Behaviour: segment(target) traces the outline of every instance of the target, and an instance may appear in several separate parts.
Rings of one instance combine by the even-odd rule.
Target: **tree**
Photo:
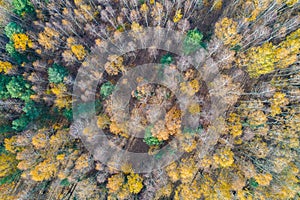
[[[46,147],[48,143],[48,139],[46,135],[45,134],[40,132],[41,133],[36,134],[32,139],[32,145],[33,145],[35,149],[42,149]]]
[[[48,78],[49,82],[56,83],[56,84],[59,83],[63,82],[64,78],[68,75],[68,70],[64,67],[55,63],[55,64],[52,65],[52,67],[48,68]]]
[[[1,154],[0,155],[0,178],[7,176],[14,173],[17,169],[16,167],[17,165],[17,160],[16,160],[14,155],[13,154],[9,154],[3,153]]]
[[[33,47],[33,43],[32,42],[26,34],[22,33],[17,33],[19,34],[14,34],[12,35],[12,39],[15,49],[19,51],[24,51],[28,48],[27,47],[31,48]]]
[[[22,16],[26,13],[30,14],[34,14],[35,12],[34,8],[31,3],[30,0],[13,0],[12,3],[12,4],[14,8],[14,12],[20,16]]]
[[[27,126],[30,122],[30,119],[25,115],[21,115],[21,117],[13,121],[12,122],[12,128],[17,131],[23,131]]]
[[[108,177],[108,181],[106,187],[107,188],[109,189],[109,193],[117,193],[120,189],[123,184],[124,180],[124,178],[123,174],[119,173],[114,175],[109,178]]]
[[[21,76],[16,76],[18,77],[12,77],[10,81],[6,86],[7,90],[12,98],[18,98],[22,100],[27,101],[31,98],[30,97],[33,93],[33,91],[29,88],[31,88],[30,84],[25,81]]]
[[[176,23],[180,21],[183,16],[181,12],[181,9],[178,10],[177,9],[173,18],[173,22]]]
[[[237,22],[236,22],[229,18],[225,17],[215,24],[215,34],[217,38],[222,40],[224,44],[229,46],[233,47],[239,43],[241,41],[242,37],[237,32]]]
[[[57,172],[57,164],[53,163],[50,159],[47,159],[40,163],[31,170],[30,173],[31,176],[34,181],[41,181],[48,180],[55,176]]]
[[[51,28],[47,27],[45,27],[44,31],[39,33],[38,36],[38,42],[41,46],[45,48],[45,50],[51,50],[51,51],[55,50],[55,47],[59,45],[59,39],[58,41],[59,34],[60,33]]]
[[[6,36],[10,39],[12,39],[12,36],[15,34],[23,33],[23,30],[20,25],[15,22],[11,22],[7,24],[4,29],[5,33]]]
[[[30,100],[26,102],[24,107],[23,110],[26,114],[26,115],[30,120],[34,120],[36,119],[42,114],[43,110],[42,106],[38,104],[31,100]]]
[[[0,99],[6,99],[10,97],[10,94],[6,87],[7,85],[7,83],[9,83],[11,79],[11,77],[3,75],[4,74],[0,74]]]
[[[6,74],[10,72],[14,67],[10,62],[4,61],[0,61],[0,72],[4,72]]]
[[[214,154],[213,158],[215,162],[216,165],[218,166],[225,167],[223,168],[228,167],[229,167],[233,165],[234,161],[234,153],[228,148],[224,148],[222,149],[215,154]]]
[[[71,48],[72,53],[74,54],[79,61],[81,61],[85,58],[86,54],[86,51],[83,45],[72,45]]]
[[[253,47],[247,51],[247,57],[243,60],[247,62],[247,70],[250,76],[251,77],[256,78],[260,76],[261,75],[269,73],[274,71],[275,67],[275,63],[277,60],[275,56],[275,48],[272,43],[265,43],[260,47]]]
[[[125,70],[124,68],[123,61],[123,57],[115,55],[109,55],[108,57],[108,61],[105,65],[105,69],[108,74],[111,75],[117,75],[120,71],[124,71]]]
[[[134,194],[137,194],[142,190],[143,186],[142,181],[143,181],[142,177],[137,174],[131,173],[129,173],[131,174],[127,176],[128,181],[129,191]]]

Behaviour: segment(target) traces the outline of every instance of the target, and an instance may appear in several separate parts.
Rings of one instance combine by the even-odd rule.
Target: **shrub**
[[[203,35],[198,29],[194,29],[187,32],[187,35],[184,40],[183,44],[183,48],[184,54],[190,54],[196,51],[205,45],[202,43]]]
[[[115,87],[111,82],[107,82],[105,83],[101,86],[100,93],[103,98],[105,98],[112,94],[113,91]]]
[[[147,145],[152,146],[157,146],[163,143],[161,142],[163,141],[159,141],[156,137],[153,137],[151,133],[151,128],[152,130],[153,126],[148,126],[145,130],[144,140],[143,140]]]

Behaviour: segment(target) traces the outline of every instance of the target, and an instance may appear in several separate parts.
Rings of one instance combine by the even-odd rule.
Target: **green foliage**
[[[29,88],[31,87],[30,84],[25,81],[22,76],[18,76],[16,77],[12,77],[10,82],[6,85],[6,87],[12,98],[18,98],[22,100],[27,101],[31,98],[30,97],[33,93],[33,91]]]
[[[50,82],[55,83],[61,83],[68,74],[68,70],[64,67],[55,63],[56,64],[53,64],[51,68],[48,69],[48,78]]]
[[[42,113],[43,109],[42,109],[41,105],[36,104],[34,101],[31,100],[27,102],[26,103],[23,109],[23,110],[26,114],[26,115],[30,120],[34,120],[38,118]]]
[[[12,122],[12,128],[17,131],[22,131],[26,129],[24,128],[26,128],[30,121],[30,119],[25,115],[21,115],[21,117],[17,119]]]
[[[13,55],[16,51],[14,45],[12,41],[10,41],[10,42],[6,44],[6,51],[9,53],[7,54]]]
[[[152,146],[157,146],[163,143],[157,139],[158,138],[152,136],[151,131],[151,129],[154,127],[150,125],[151,126],[146,127],[145,131],[144,140],[143,140],[147,145]]]
[[[17,15],[21,16],[25,13],[32,14],[36,13],[35,12],[34,8],[31,3],[30,0],[13,0],[12,2],[13,8],[14,6],[14,11]]]
[[[17,180],[19,180],[19,179],[21,175],[21,171],[19,170],[18,170],[12,174],[9,175],[2,178],[0,178],[0,186],[4,184],[8,184],[13,182]]]
[[[65,179],[63,179],[60,183],[61,186],[65,186],[65,187],[70,185],[70,183],[66,177]]]
[[[10,93],[8,91],[6,87],[7,83],[11,80],[11,77],[3,75],[4,74],[0,74],[0,99],[6,99],[10,97]]]
[[[27,56],[22,55],[21,53],[17,52],[12,41],[10,41],[10,42],[6,44],[6,50],[11,57],[19,64],[23,64],[21,63],[26,62],[29,60],[25,57]]]
[[[258,187],[259,184],[258,184],[254,178],[250,178],[249,181],[249,185],[252,186],[250,187],[254,189]]]
[[[21,26],[14,22],[11,22],[7,24],[4,29],[5,35],[10,39],[12,38],[13,34],[23,33],[23,28],[22,30]]]
[[[240,51],[242,47],[238,44],[236,45],[235,46],[230,49],[233,50],[236,52]]]
[[[101,111],[102,105],[100,100],[94,100],[96,101],[81,103],[73,106],[74,110],[68,111],[69,113],[70,111],[69,115],[73,115],[73,112],[78,113],[76,114],[80,115],[90,114],[90,111],[94,108],[95,108],[95,112],[98,112],[100,109]],[[74,116],[70,116],[68,117],[72,117]]]
[[[107,82],[105,83],[101,86],[100,93],[103,98],[105,98],[112,94],[113,91],[115,87],[111,82]]]
[[[198,126],[197,128],[185,127],[184,126],[183,132],[184,134],[188,134],[192,135],[197,134],[201,134],[203,130],[203,129],[202,125]]]
[[[161,64],[167,64],[168,65],[172,63],[173,61],[173,57],[169,54],[167,54],[163,56],[162,57],[160,61]]]
[[[202,47],[204,47],[204,43],[202,43],[203,35],[198,29],[194,29],[187,32],[187,35],[184,40],[183,45],[183,50],[185,54],[190,54],[196,51]]]
[[[73,113],[72,109],[64,109],[63,112],[63,116],[69,120],[67,121],[72,121],[73,119]]]
[[[8,133],[9,132],[13,132],[14,131],[11,126],[9,123],[9,125],[7,124],[3,125],[1,125],[0,128],[0,134]]]

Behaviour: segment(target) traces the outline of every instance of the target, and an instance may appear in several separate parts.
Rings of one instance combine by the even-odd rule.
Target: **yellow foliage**
[[[60,148],[61,145],[67,140],[67,136],[68,132],[63,130],[58,130],[55,134],[50,137],[50,141],[49,142],[51,146],[51,148]]]
[[[240,117],[235,113],[231,113],[229,117],[228,122],[230,123],[228,129],[229,127],[230,134],[234,137],[240,136],[242,133],[242,123],[240,121]]]
[[[33,43],[32,42],[27,35],[23,33],[18,33],[20,34],[13,34],[12,39],[14,43],[14,46],[16,50],[24,51],[28,48],[27,47],[31,48],[33,47]]]
[[[51,50],[53,51],[57,47],[58,43],[57,37],[58,39],[59,35],[60,34],[53,29],[48,27],[45,27],[44,31],[40,33],[39,34],[38,43],[42,46],[47,50]]]
[[[249,17],[247,17],[246,16],[245,21],[250,22],[252,22],[256,20],[258,15],[262,12],[266,10],[270,4],[271,2],[270,0],[266,0],[262,1],[258,0],[253,0],[251,1],[246,1],[245,6],[244,4],[244,9],[249,10],[251,11]]]
[[[0,73],[3,72],[6,74],[10,72],[14,67],[10,62],[4,61],[0,61]]]
[[[239,60],[240,66],[246,66],[250,77],[255,78],[259,77],[261,75],[273,72],[277,68],[286,68],[290,65],[297,61],[297,56],[300,51],[300,46],[299,42],[300,36],[300,29],[298,29],[292,33],[287,37],[285,41],[281,42],[278,46],[274,46],[272,43],[268,42],[259,47],[253,47],[248,50],[245,54],[241,54],[241,59]]]
[[[124,174],[128,174],[133,173],[132,165],[127,163],[123,165],[122,165],[121,169]]]
[[[141,6],[140,11],[145,15],[148,13],[149,9],[149,8],[146,3],[143,3]]]
[[[173,18],[174,23],[176,23],[180,21],[183,16],[181,12],[181,9],[177,10],[176,11],[175,16]]]
[[[123,60],[124,59],[120,56],[114,55],[110,55],[108,58],[109,63],[108,61],[105,65],[105,68],[106,72],[110,75],[117,75],[120,71],[124,71]]]
[[[161,120],[155,123],[154,127],[151,130],[152,135],[161,141],[168,140],[170,135],[175,135],[176,133],[180,133],[181,119],[181,111],[174,106],[168,111],[165,117],[165,121]]]
[[[10,138],[5,138],[4,141],[4,146],[6,150],[12,153],[17,153],[18,149],[19,150],[21,149],[15,145],[17,141],[17,136],[14,136]]]
[[[120,135],[124,137],[128,137],[127,132],[126,126],[123,124],[118,124],[118,123],[113,121],[110,125],[110,130],[113,134]]]
[[[248,116],[250,126],[254,126],[256,127],[261,125],[265,125],[267,121],[267,117],[264,113],[264,112],[260,110],[256,110],[256,111],[251,112]]]
[[[89,160],[88,160],[89,158],[87,154],[82,154],[76,161],[75,165],[75,169],[80,170],[88,167],[89,165]]]
[[[254,177],[258,184],[262,186],[268,186],[270,183],[272,179],[272,175],[269,173],[265,174],[259,174]]]
[[[177,188],[176,189],[175,194],[176,192],[178,196],[177,198],[181,200],[187,200],[196,199],[200,199],[202,195],[201,191],[199,189],[199,185],[194,180],[192,184],[182,184]]]
[[[13,190],[14,191],[16,187],[16,183],[14,182],[10,183],[2,184],[0,187],[0,199],[3,200],[15,200],[19,198],[14,194]],[[2,6],[1,4],[0,6]]]
[[[48,142],[47,137],[46,135],[42,133],[40,133],[36,134],[32,139],[32,143],[33,145],[36,149],[40,149],[45,148]]]
[[[142,181],[143,181],[142,177],[137,174],[131,173],[131,174],[127,176],[128,181],[129,191],[134,194],[138,194],[141,191],[143,187]]]
[[[198,92],[200,88],[200,84],[198,80],[195,79],[191,81],[186,83],[187,82],[180,83],[180,90],[184,93],[188,94],[188,95],[192,96],[197,92]]]
[[[172,187],[173,187],[171,183],[168,184],[164,186],[160,189],[158,190],[160,191],[156,192],[156,195],[154,199],[161,199],[161,197],[169,197],[171,195],[172,191]]]
[[[57,166],[54,162],[53,164],[50,159],[47,159],[40,163],[36,166],[30,171],[30,174],[32,178],[32,180],[37,181],[41,181],[48,180],[55,176],[57,171]]]
[[[180,132],[181,122],[181,110],[176,108],[176,106],[173,106],[167,113],[165,118],[166,126],[167,130],[168,128],[169,134],[169,135],[173,135],[179,132]]]
[[[94,19],[92,14],[91,14],[93,11],[91,6],[86,4],[81,4],[83,5],[79,5],[78,8],[79,9],[74,9],[74,12],[76,16],[84,17],[87,21],[90,21]]]
[[[218,153],[214,154],[213,158],[216,164],[222,167],[228,167],[232,166],[232,165],[234,162],[234,157],[233,159],[234,154],[229,148],[225,148],[221,150]]]
[[[66,88],[65,84],[61,83],[57,84],[51,84],[51,92],[57,96],[57,97],[61,97],[66,95],[67,90],[67,86]]]
[[[200,109],[201,111],[200,106],[199,104],[193,104],[188,107],[188,110],[191,114],[195,114],[200,113]]]
[[[12,154],[1,154],[0,157],[0,178],[8,175],[12,173],[16,170],[17,162],[17,161],[14,155]]]
[[[287,5],[291,7],[295,5],[297,2],[298,4],[298,0],[284,0]]]
[[[172,163],[168,166],[166,167],[166,171],[168,175],[172,182],[175,182],[179,180],[180,176],[177,163],[175,162]]]
[[[269,73],[274,71],[275,67],[275,63],[277,60],[275,52],[275,48],[272,43],[265,43],[260,47],[253,47],[249,50],[247,51],[247,55],[245,59],[246,62],[247,60],[247,70],[250,76],[251,77],[255,78],[260,76],[260,75]]]
[[[86,55],[86,51],[83,45],[72,45],[71,48],[72,53],[76,56],[76,58],[80,61],[84,59]]]
[[[218,39],[221,39],[224,43],[225,45],[234,46],[238,44],[241,40],[242,36],[237,33],[237,22],[236,22],[229,18],[225,17],[220,21],[216,23],[215,29],[215,33]]]
[[[112,175],[109,179],[108,177],[108,182],[106,186],[106,188],[110,189],[109,190],[109,193],[117,193],[121,188],[123,184],[124,180],[124,176],[121,174],[114,174],[116,175]]]
[[[300,45],[298,41],[299,41],[300,37],[300,29],[298,29],[289,35],[288,35],[285,40],[280,43],[277,48],[277,50],[275,53],[278,61],[277,66],[279,68],[285,68],[297,61],[297,56],[300,52]]]
[[[70,108],[70,107],[72,103],[72,98],[69,96],[65,97],[60,97],[56,98],[55,103],[56,106],[60,109],[66,108]]]
[[[274,116],[281,113],[282,112],[281,107],[286,106],[289,102],[289,101],[285,96],[285,94],[280,92],[276,92],[271,100],[271,116],[275,117]]]
[[[182,183],[190,183],[193,179],[193,178],[197,172],[198,168],[197,168],[193,159],[191,158],[189,159],[183,159],[180,165],[179,169],[180,175],[180,179]]]
[[[63,161],[65,158],[65,154],[60,154],[56,156],[56,159],[60,161]]]
[[[181,133],[177,134],[177,137],[180,141],[180,149],[181,149],[186,152],[190,153],[191,152],[195,149],[196,149],[197,145],[197,140],[196,142],[195,138],[192,134],[186,133],[184,134]]]
[[[213,7],[214,10],[220,10],[221,9],[223,4],[223,0],[214,0]]]
[[[143,30],[142,26],[137,23],[138,22],[133,22],[131,26],[131,30],[134,32],[141,32]]]
[[[97,125],[99,128],[104,129],[108,128],[110,124],[110,118],[106,115],[105,114],[103,115],[98,116]]]

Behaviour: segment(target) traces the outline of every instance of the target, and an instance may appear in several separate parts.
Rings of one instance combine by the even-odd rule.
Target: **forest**
[[[212,200],[296,200],[300,198],[300,3],[296,0],[0,0],[0,200]]]

